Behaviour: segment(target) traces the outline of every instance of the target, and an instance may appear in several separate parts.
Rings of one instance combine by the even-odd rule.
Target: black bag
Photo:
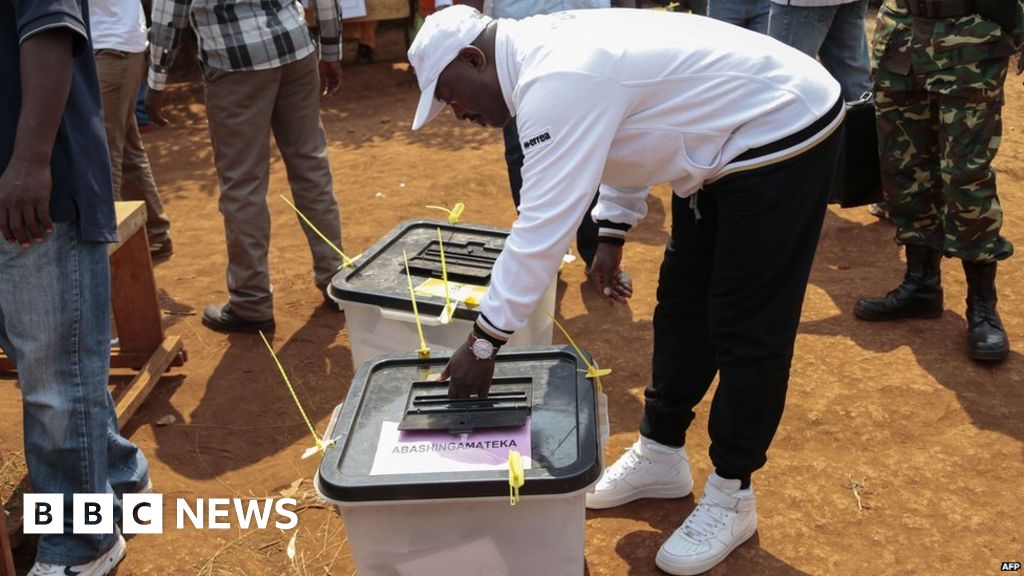
[[[975,0],[975,6],[978,13],[983,17],[998,23],[1007,36],[1016,44],[1020,44],[1024,38],[1020,38],[1022,31],[1017,28],[1018,11],[1019,7],[1017,2],[1010,0]],[[1014,32],[1018,32],[1018,36],[1014,37]]]
[[[830,201],[844,208],[863,206],[884,200],[881,183],[874,101],[873,94],[867,93],[859,100],[846,103],[846,113],[844,123],[843,147],[836,181]]]

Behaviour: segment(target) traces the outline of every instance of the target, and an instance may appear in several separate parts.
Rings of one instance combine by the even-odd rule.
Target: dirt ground
[[[974,364],[964,355],[964,281],[958,262],[944,262],[947,310],[941,319],[877,325],[856,321],[850,312],[857,297],[884,293],[898,281],[903,269],[891,226],[859,209],[829,211],[811,278],[793,364],[787,410],[766,467],[754,477],[759,499],[759,531],[711,574],[925,574],[978,575],[998,573],[1000,562],[1024,560],[1024,417],[1024,259],[1017,256],[999,267],[1000,309],[1013,346],[1009,361],[997,366]],[[184,337],[190,361],[164,378],[125,430],[150,458],[153,482],[166,499],[292,495],[303,502],[296,532],[166,530],[162,536],[135,536],[117,574],[277,575],[326,573],[347,576],[356,572],[338,514],[314,499],[310,483],[319,459],[300,459],[311,439],[258,336],[216,334],[200,325],[203,306],[225,300],[225,252],[215,173],[199,83],[183,81],[170,88],[172,126],[145,136],[173,229],[176,256],[155,268],[167,332]],[[424,205],[466,202],[465,222],[507,226],[513,222],[500,133],[457,122],[448,113],[418,134],[408,130],[418,95],[414,75],[403,62],[400,31],[385,29],[378,64],[346,67],[343,95],[323,105],[346,250],[357,254],[402,220],[440,215]],[[669,223],[670,189],[661,185],[649,198],[649,216],[632,232],[625,259],[637,291],[629,308],[607,309],[586,285],[582,264],[569,265],[560,276],[558,318],[613,374],[604,381],[611,400],[612,436],[605,454],[614,460],[635,438],[650,368],[651,322],[659,263]],[[332,409],[344,399],[353,370],[343,315],[321,308],[301,227],[278,195],[289,193],[283,165],[275,156],[268,200],[274,223],[270,260],[274,280],[278,329],[273,342],[318,430],[324,430]],[[690,497],[676,501],[643,501],[617,509],[588,514],[586,554],[590,575],[658,575],[652,559],[659,545],[696,505]],[[1019,79],[1009,80],[1004,135],[998,161],[1000,192],[1006,212],[1005,235],[1024,247],[1024,90]],[[14,377],[0,377],[0,451],[11,459],[21,450],[20,402]],[[706,400],[691,430],[688,446],[699,491],[709,472]],[[32,543],[17,550],[19,574],[31,567]],[[169,414],[177,422],[157,427],[156,421]],[[294,536],[296,554],[290,561],[286,548]]]

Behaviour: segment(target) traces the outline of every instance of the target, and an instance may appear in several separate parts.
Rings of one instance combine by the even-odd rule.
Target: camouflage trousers
[[[1000,235],[1003,215],[996,188],[996,176],[991,164],[998,150],[1002,127],[1003,83],[1008,61],[1002,59],[970,65],[976,67],[1002,66],[1002,70],[995,69],[970,71],[988,78],[983,87],[955,86],[960,77],[946,83],[942,71],[921,75],[904,76],[876,68],[875,88],[879,145],[883,188],[890,207],[891,219],[897,228],[896,243],[928,246],[949,256],[971,261],[992,261],[1005,259],[1013,253],[1013,245]]]

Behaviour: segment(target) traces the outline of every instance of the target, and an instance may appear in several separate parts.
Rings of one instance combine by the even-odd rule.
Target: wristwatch
[[[474,356],[479,360],[489,360],[494,358],[496,351],[495,345],[491,342],[482,338],[474,338],[470,345],[470,349]]]

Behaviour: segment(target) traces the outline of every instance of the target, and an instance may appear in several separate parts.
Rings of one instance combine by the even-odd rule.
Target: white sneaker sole
[[[107,552],[103,558],[103,562],[93,570],[88,572],[82,572],[83,576],[105,576],[109,574],[125,559],[125,555],[128,551],[128,546],[125,542],[124,536],[119,533],[118,540],[111,549]]]
[[[586,495],[586,509],[607,509],[617,507],[641,499],[649,498],[658,499],[674,499],[686,497],[692,493],[692,481],[689,486],[685,485],[673,486],[657,486],[641,488],[625,493],[613,498],[605,498],[595,493]]]
[[[660,548],[655,559],[656,566],[663,571],[674,576],[694,576],[707,572],[723,561],[731,552],[751,538],[756,531],[757,526],[755,522],[747,533],[741,535],[732,546],[709,558],[684,564],[681,560],[672,557]]]

